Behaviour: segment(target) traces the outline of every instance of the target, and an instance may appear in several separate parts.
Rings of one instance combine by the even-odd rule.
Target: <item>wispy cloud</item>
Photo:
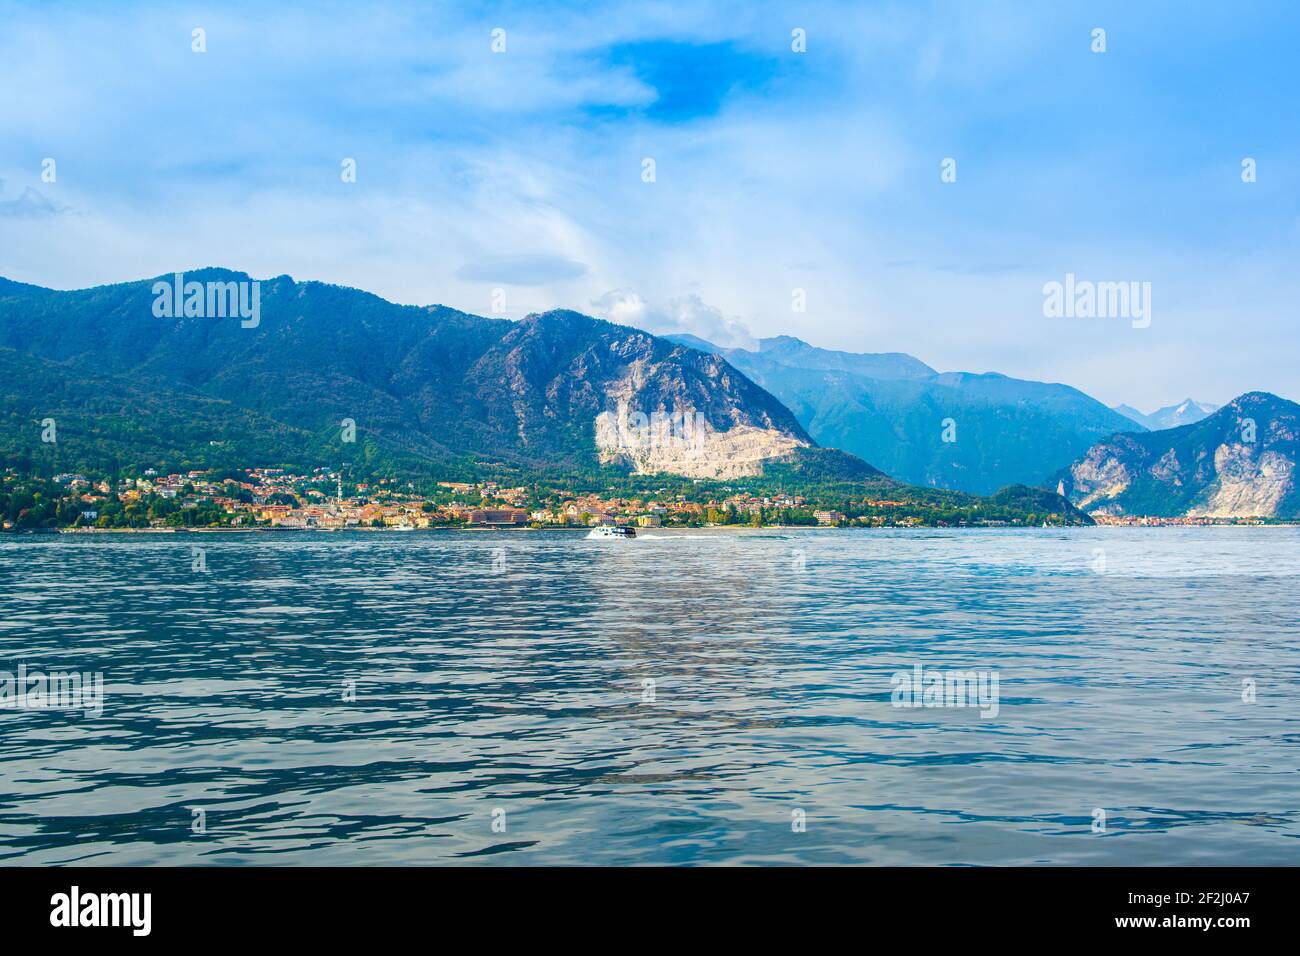
[[[740,316],[727,316],[719,309],[706,303],[696,294],[672,298],[661,305],[648,304],[638,293],[628,288],[607,292],[590,303],[592,313],[617,323],[643,329],[659,335],[690,334],[722,347],[752,348],[758,343]]]
[[[4,199],[4,181],[0,179],[0,217],[28,219],[56,215],[65,210],[63,206],[52,201],[36,189],[30,186],[24,188],[21,194],[15,199]]]

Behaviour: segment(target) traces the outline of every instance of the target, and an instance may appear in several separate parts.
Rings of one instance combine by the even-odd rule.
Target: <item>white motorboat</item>
[[[623,525],[618,526],[612,525],[603,525],[592,529],[588,537],[592,539],[621,538],[634,538],[636,534],[634,527]]]

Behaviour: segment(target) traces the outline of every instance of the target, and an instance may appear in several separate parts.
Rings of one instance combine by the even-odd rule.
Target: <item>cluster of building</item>
[[[1268,522],[1258,518],[1244,518],[1197,516],[1156,517],[1146,516],[1116,516],[1093,512],[1090,516],[1098,525],[1121,526],[1204,526],[1227,525],[1262,525]]]
[[[800,508],[806,505],[806,499],[802,496],[778,493],[771,496],[733,495],[722,500],[721,504],[725,507],[732,507],[742,513],[752,514],[767,511]]]
[[[585,526],[628,524],[651,528],[663,524],[708,523],[720,514],[747,517],[807,506],[804,497],[779,494],[765,496],[737,495],[706,503],[685,500],[685,496],[661,495],[661,499],[625,498],[594,494],[554,495],[534,500],[526,487],[504,487],[495,482],[439,482],[436,495],[418,495],[411,484],[387,479],[350,486],[345,497],[342,474],[324,468],[308,474],[293,474],[280,469],[251,469],[244,480],[214,480],[204,471],[160,475],[151,468],[140,477],[109,483],[70,473],[54,476],[83,509],[81,525],[95,525],[99,506],[110,499],[129,505],[158,497],[175,501],[174,508],[219,511],[223,525],[308,529],[381,528],[404,530],[453,525],[466,527]],[[833,511],[816,512],[818,524],[834,525],[845,522],[842,514]],[[150,518],[150,524],[164,524],[164,518]]]
[[[383,478],[345,486],[342,474],[324,467],[306,475],[261,467],[241,473],[238,479],[215,480],[204,470],[161,475],[149,468],[140,476],[111,483],[70,473],[54,476],[81,510],[80,527],[122,527],[119,516],[100,519],[100,509],[107,500],[128,507],[139,503],[129,527],[176,525],[313,529],[379,528],[405,530],[450,526],[474,528],[543,527],[583,527],[632,524],[643,527],[773,523],[784,522],[832,527],[846,525],[912,525],[922,523],[919,517],[881,513],[853,517],[833,508],[816,508],[805,496],[775,492],[759,495],[723,488],[716,500],[694,501],[663,488],[635,498],[593,493],[582,494],[504,486],[494,482],[442,482],[420,494],[410,481]],[[880,509],[905,508],[907,502],[880,499],[853,503]],[[1000,521],[974,521],[978,524],[1004,524]]]
[[[83,521],[92,522],[100,515],[97,506],[115,497],[124,504],[134,504],[152,495],[165,499],[179,499],[180,507],[195,506],[205,500],[220,501],[224,485],[210,481],[205,470],[161,476],[153,469],[148,469],[141,478],[123,480],[114,485],[107,480],[93,481],[77,473],[66,473],[55,475],[52,481],[66,487],[69,496],[84,505],[81,514]]]
[[[122,527],[123,506],[131,527],[183,524],[302,529],[383,528],[401,530],[448,526],[482,528],[638,525],[643,527],[784,522],[825,526],[913,526],[926,523],[921,517],[907,514],[908,501],[871,498],[846,504],[854,516],[832,509],[816,509],[803,495],[734,493],[711,501],[692,501],[659,488],[641,499],[502,486],[495,482],[439,482],[434,493],[418,494],[411,482],[392,478],[348,485],[346,497],[342,475],[325,467],[304,475],[269,468],[244,471],[239,479],[214,480],[208,471],[193,471],[163,475],[149,468],[139,477],[115,481],[93,480],[76,473],[58,474],[52,480],[66,489],[60,500],[79,509],[76,527]],[[1267,523],[1259,518],[1114,516],[1096,513],[1091,516],[1100,525],[1133,526],[1194,526]],[[1014,518],[959,517],[958,524],[985,527],[1019,524]],[[69,523],[66,511],[61,511],[60,524]],[[109,516],[100,517],[108,502]]]

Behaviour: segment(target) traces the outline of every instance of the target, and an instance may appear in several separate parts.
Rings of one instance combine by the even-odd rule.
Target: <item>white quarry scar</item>
[[[605,410],[595,418],[595,439],[601,463],[623,462],[630,465],[638,474],[669,473],[698,478],[729,478],[761,474],[763,461],[787,455],[808,443],[776,429],[741,424],[721,432],[702,419],[693,419],[693,426],[683,429],[665,421],[649,423]]]
[[[1208,501],[1188,512],[1190,516],[1222,517],[1270,517],[1276,515],[1279,503],[1294,487],[1294,463],[1279,453],[1267,451],[1255,458],[1250,447],[1242,444],[1222,444],[1215,451],[1215,465],[1218,481]]]

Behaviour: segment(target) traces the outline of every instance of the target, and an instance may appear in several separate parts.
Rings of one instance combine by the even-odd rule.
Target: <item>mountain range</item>
[[[1099,442],[1059,475],[1055,486],[1077,506],[1089,512],[1116,515],[1300,518],[1300,494],[1295,473],[1300,455],[1300,405],[1264,392],[1248,392],[1195,423],[1161,431],[1117,434]]]
[[[718,354],[782,401],[818,443],[839,448],[868,460],[887,473],[909,483],[985,494],[1011,484],[1041,485],[1100,438],[1134,427],[1129,419],[1071,386],[1016,379],[996,373],[939,372],[914,357],[900,353],[858,354],[821,349],[787,336],[760,340],[756,349],[720,348],[693,336],[674,336],[675,341]]]
[[[607,488],[638,475],[717,481],[761,482],[842,502],[868,493],[933,515],[1045,518],[1085,524],[1089,519],[1051,490],[1014,486],[987,497],[906,486],[854,455],[820,446],[782,403],[720,356],[572,311],[556,310],[513,321],[477,316],[441,306],[400,306],[363,291],[281,276],[256,283],[253,313],[212,312],[212,294],[254,281],[244,274],[210,267],[183,276],[184,303],[165,304],[174,276],[62,292],[0,279],[0,461],[20,473],[213,469],[230,473],[249,467],[348,468],[351,473],[443,480],[508,477]],[[48,425],[58,440],[45,441]]]
[[[1294,508],[1294,405],[1254,392],[1192,424],[1153,433],[1069,386],[1020,380],[993,373],[941,373],[904,353],[857,354],[820,349],[788,336],[762,340],[755,349],[721,349],[692,336],[664,337],[561,309],[514,321],[478,316],[442,306],[401,306],[363,291],[281,276],[256,283],[259,312],[254,321],[158,308],[159,292],[174,282],[168,277],[62,292],[0,279],[0,454],[8,467],[46,472],[150,466],[185,470],[252,466],[339,467],[444,480],[500,474],[655,475],[726,481],[765,475],[829,485],[865,482],[950,508],[1005,488],[1002,501],[1031,513],[1073,513],[1054,488],[1082,508],[1112,513],[1240,513]],[[242,273],[207,268],[184,276],[198,291],[254,281]],[[1245,410],[1258,412],[1260,444],[1237,447],[1228,434]],[[1205,410],[1190,400],[1161,413],[1189,417]],[[46,423],[57,428],[57,441],[44,441]]]
[[[1200,421],[1217,410],[1219,406],[1197,401],[1189,398],[1179,403],[1161,408],[1149,414],[1145,414],[1126,404],[1115,406],[1113,410],[1148,430],[1158,430],[1178,427]]]
[[[720,358],[632,329],[564,310],[532,315],[519,322],[475,316],[440,306],[399,306],[362,291],[280,277],[260,282],[256,326],[234,317],[158,316],[154,287],[170,285],[171,277],[63,292],[0,280],[1,450],[14,459],[62,455],[65,466],[154,457],[202,465],[279,460],[335,465],[343,454],[355,463],[432,468],[436,474],[500,467],[589,470],[607,463],[643,473],[662,471],[692,477],[724,478],[761,473],[764,461],[815,456],[814,442],[786,407]],[[184,276],[201,290],[213,283],[251,283],[245,274],[207,268]],[[60,429],[53,448],[34,447],[33,422],[50,418]],[[355,424],[355,445],[340,445],[347,421]],[[880,474],[858,461],[850,472]]]

